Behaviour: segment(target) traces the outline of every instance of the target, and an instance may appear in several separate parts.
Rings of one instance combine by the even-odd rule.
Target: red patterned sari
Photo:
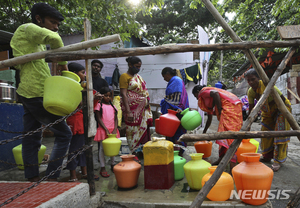
[[[215,114],[219,121],[218,132],[229,131],[239,131],[241,128],[243,123],[242,112],[242,103],[237,96],[227,91],[218,88],[210,87],[204,87],[199,93],[198,100],[198,104],[200,109],[210,114]],[[207,102],[213,104],[207,100],[207,96],[211,90],[218,91],[221,101],[222,108],[221,115],[220,114],[215,106],[207,106]],[[225,139],[223,140],[217,140],[216,143],[220,145],[219,156],[223,155],[235,139]],[[236,163],[236,154],[231,161]]]
[[[142,77],[137,74],[131,78],[128,84],[127,95],[130,110],[133,115],[133,122],[129,122],[125,113],[124,118],[126,125],[126,134],[127,140],[130,150],[132,150],[141,144],[143,144],[150,140],[149,126],[153,125],[152,124],[152,113],[149,105],[147,105],[149,102],[149,94],[147,89],[146,84]],[[121,98],[121,106],[123,111],[125,111],[125,107]]]

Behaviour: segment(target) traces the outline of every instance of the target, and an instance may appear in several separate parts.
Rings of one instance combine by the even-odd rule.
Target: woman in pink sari
[[[150,100],[148,91],[146,87],[146,83],[138,73],[140,70],[142,62],[138,57],[133,56],[126,59],[128,63],[128,70],[126,73],[122,74],[119,80],[120,86],[121,102],[121,106],[123,113],[126,126],[126,134],[128,145],[131,151],[132,151],[139,146],[151,140],[149,127],[152,126],[152,114],[149,103]],[[138,148],[135,153],[141,152],[141,149]]]
[[[219,121],[218,132],[229,131],[239,131],[241,128],[243,123],[242,110],[242,103],[237,96],[225,90],[213,87],[207,87],[199,85],[194,87],[192,91],[194,95],[198,100],[198,105],[202,111],[207,112],[208,117],[203,133],[206,133],[208,129],[211,124],[212,119],[212,115],[216,115]],[[222,140],[217,140],[216,143],[219,144],[219,159],[212,165],[217,165],[221,160],[225,154],[227,150],[234,140],[235,139],[226,139]],[[231,159],[230,167],[233,168],[236,163],[236,155]]]

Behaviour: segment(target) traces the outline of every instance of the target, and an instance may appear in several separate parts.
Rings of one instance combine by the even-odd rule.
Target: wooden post
[[[291,199],[287,205],[287,207],[285,208],[295,208],[299,207],[300,203],[300,189],[299,187],[295,194]]]
[[[120,36],[117,34],[109,36],[108,36],[95,39],[88,41],[78,43],[66,46],[56,49],[39,52],[28,54],[10,59],[0,61],[0,71],[5,69],[5,67],[9,67],[14,66],[19,64],[23,64],[34,60],[45,58],[46,54],[53,52],[63,52],[79,50],[85,49],[90,47],[94,47],[100,45],[118,41],[121,41]]]
[[[230,27],[209,0],[203,0],[201,1],[205,4],[207,8],[215,18],[221,25],[228,35],[236,42],[242,42],[242,41]],[[300,130],[300,128],[298,124],[290,112],[286,109],[285,105],[280,97],[276,91],[272,87],[271,92],[271,93],[280,111],[290,124],[293,129],[296,130]],[[251,50],[247,49],[248,50],[243,50],[245,53],[250,62],[258,73],[264,84],[266,86],[268,85],[269,79],[264,71],[262,67],[254,55]],[[280,75],[284,68],[283,68],[279,75]],[[299,136],[298,139],[300,140]],[[280,63],[283,64],[283,62]]]
[[[125,48],[109,50],[101,50],[97,51],[93,50],[89,51],[83,51],[61,52],[56,52],[48,53],[45,60],[48,62],[56,61],[66,61],[84,59],[108,58],[119,57],[126,57],[134,55],[150,55],[161,54],[182,52],[197,51],[206,51],[229,50],[242,50],[261,47],[261,48],[286,47],[296,46],[300,46],[300,40],[295,40],[291,41],[254,41],[242,42],[228,43],[206,44],[202,45],[198,44],[184,45],[166,45],[151,47]]]
[[[250,138],[264,138],[281,137],[296,136],[300,136],[300,130],[291,130],[287,131],[242,131],[236,132],[232,131],[220,132],[205,134],[187,134],[181,135],[179,140],[177,141],[192,142],[208,140],[232,139],[241,139],[239,140]]]
[[[236,151],[242,140],[235,140],[230,146],[226,153],[222,159],[212,177],[207,181],[198,194],[190,207],[200,207],[209,192],[218,180],[225,169],[228,163]],[[245,131],[249,130],[252,123],[263,103],[265,102],[269,95],[269,92],[266,90],[274,90],[274,85],[278,77],[273,76],[274,79],[272,79],[269,85],[266,82],[266,88],[262,96],[250,114],[248,118],[244,123],[240,131]],[[241,42],[241,40],[230,27],[225,21],[212,4],[209,0],[201,0],[206,6],[211,13],[235,42]],[[266,75],[253,53],[249,50],[245,50],[246,55],[256,70],[260,72],[266,81],[267,76]],[[285,56],[287,61],[289,56]],[[285,63],[284,59],[281,63]]]
[[[87,60],[85,61],[86,65],[86,75],[87,83],[86,88],[83,93],[84,93],[83,102],[84,100],[84,109],[83,113],[84,117],[85,135],[85,144],[87,145],[91,145],[93,140],[96,133],[96,126],[94,118],[93,107],[93,96],[92,77],[91,68],[89,65],[89,61]],[[94,175],[93,154],[93,147],[86,150],[87,176],[90,192],[90,196],[95,195],[95,184]],[[91,36],[91,25],[88,19],[84,19],[84,35],[85,41],[89,40]]]

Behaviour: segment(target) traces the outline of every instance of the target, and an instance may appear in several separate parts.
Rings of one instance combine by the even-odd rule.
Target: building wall
[[[292,70],[288,73],[281,75],[279,79],[277,80],[276,85],[281,91],[285,97],[286,97],[290,100],[292,107],[292,113],[295,119],[299,124],[300,122],[300,101],[299,103],[300,97],[299,99],[300,91],[300,65],[298,64],[299,65],[294,65],[292,66]],[[290,89],[293,93],[289,92],[286,88]]]

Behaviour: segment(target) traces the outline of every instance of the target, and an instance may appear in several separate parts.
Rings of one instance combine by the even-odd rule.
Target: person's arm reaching
[[[205,127],[203,131],[203,133],[206,133],[211,124],[212,120],[212,115],[211,114],[207,114],[208,117],[206,123]]]
[[[213,99],[213,108],[215,105],[219,113],[219,115],[221,115],[222,107],[220,96],[218,92],[213,90],[211,90],[210,95]]]

